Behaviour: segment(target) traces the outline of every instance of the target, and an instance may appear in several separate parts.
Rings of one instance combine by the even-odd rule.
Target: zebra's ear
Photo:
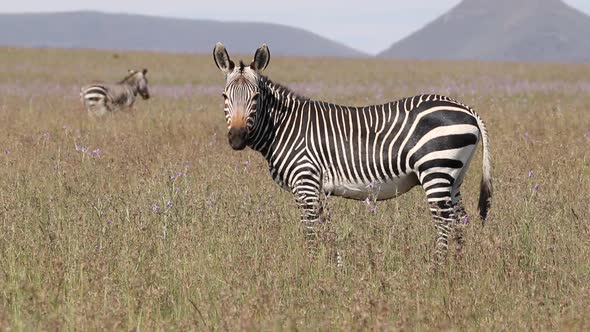
[[[148,71],[145,67],[142,71],[143,75],[145,76],[147,73]]]
[[[220,70],[226,74],[234,68],[235,64],[230,58],[228,53],[224,46],[221,42],[217,42],[215,46],[213,53],[214,60],[217,66]]]
[[[256,50],[253,61],[250,65],[251,69],[256,70],[254,71],[262,72],[268,65],[270,61],[270,52],[268,46],[264,43],[261,47]]]

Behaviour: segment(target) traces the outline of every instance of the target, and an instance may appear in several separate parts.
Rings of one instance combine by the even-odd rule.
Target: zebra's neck
[[[310,102],[308,98],[299,95],[287,88],[279,84],[273,82],[265,76],[261,76],[258,83],[260,93],[257,106],[256,119],[253,129],[249,134],[250,148],[260,152],[268,161],[272,157],[273,147],[275,144],[275,137],[282,128],[286,118],[292,113],[301,108],[305,103]]]
[[[119,85],[128,86],[131,90],[132,91],[134,96],[137,96],[138,92],[138,83],[136,78],[135,80],[135,76],[130,76],[128,77],[127,77],[120,82],[119,81]]]

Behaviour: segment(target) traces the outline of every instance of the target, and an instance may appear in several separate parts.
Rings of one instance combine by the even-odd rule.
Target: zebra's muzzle
[[[237,127],[239,128],[230,128],[228,135],[228,138],[230,146],[235,150],[242,150],[246,147],[247,143],[247,129],[242,127]]]

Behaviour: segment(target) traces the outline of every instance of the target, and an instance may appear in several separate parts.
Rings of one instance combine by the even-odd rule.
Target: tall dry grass
[[[344,253],[344,269],[338,269],[327,260],[329,245],[324,245],[317,260],[308,260],[293,198],[271,181],[263,158],[252,151],[232,152],[227,143],[221,96],[223,79],[209,56],[126,53],[62,50],[30,50],[0,48],[0,327],[17,330],[89,329],[188,330],[330,330],[395,329],[520,330],[589,329],[590,285],[590,65],[535,65],[464,62],[424,62],[273,57],[267,75],[309,97],[347,104],[379,103],[423,92],[445,93],[475,107],[487,123],[491,136],[495,189],[491,215],[485,227],[474,221],[467,229],[465,255],[459,262],[452,257],[439,274],[430,271],[435,233],[421,188],[393,200],[378,203],[375,216],[364,203],[333,198],[329,202],[336,247]],[[148,67],[153,99],[137,102],[135,110],[98,121],[89,120],[78,98],[78,86],[93,80],[116,81],[130,68]],[[479,150],[463,187],[467,209],[474,216],[482,158]]]

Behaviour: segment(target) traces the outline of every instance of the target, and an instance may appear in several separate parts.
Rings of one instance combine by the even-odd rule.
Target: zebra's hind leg
[[[435,247],[435,260],[438,265],[442,264],[446,259],[448,250],[449,238],[452,233],[455,220],[455,216],[450,194],[450,190],[448,191],[441,191],[427,195],[429,206],[437,232]]]
[[[98,118],[102,117],[109,112],[107,108],[105,98],[93,98],[88,100],[85,103],[87,110],[88,115],[93,118]]]
[[[467,213],[463,206],[460,192],[457,190],[453,197],[453,207],[455,215],[454,232],[454,237],[453,237],[456,242],[456,254],[458,258],[462,257],[465,241],[463,231],[465,227],[470,221]]]

